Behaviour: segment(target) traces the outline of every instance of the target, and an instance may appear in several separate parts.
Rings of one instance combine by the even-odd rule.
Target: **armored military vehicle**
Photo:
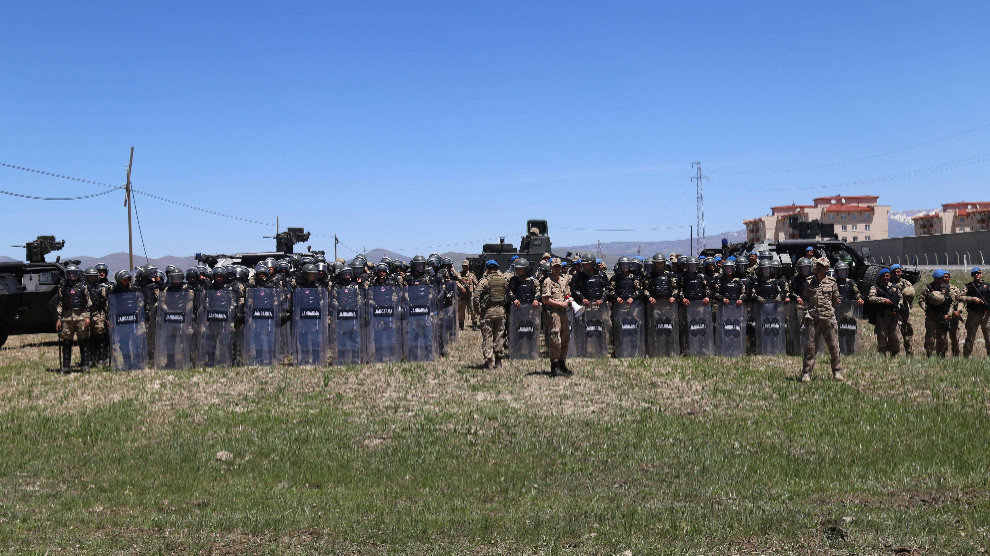
[[[241,265],[251,269],[259,262],[269,258],[280,259],[284,258],[288,255],[299,257],[323,255],[324,251],[312,251],[311,247],[307,245],[307,252],[301,253],[294,253],[294,245],[309,241],[310,233],[301,228],[290,227],[274,236],[266,236],[276,240],[276,250],[272,252],[224,254],[207,254],[197,253],[194,259],[212,268],[218,265]]]
[[[537,268],[544,254],[548,253],[552,255],[550,239],[548,233],[548,225],[546,220],[528,220],[526,224],[526,235],[522,235],[518,249],[513,245],[505,242],[505,237],[500,238],[500,243],[484,244],[480,255],[467,258],[471,271],[480,277],[484,273],[486,260],[495,260],[503,271],[509,269],[509,261],[515,256],[527,259],[531,264],[530,269]]]
[[[5,343],[9,335],[55,332],[55,318],[49,308],[49,304],[64,276],[64,267],[70,263],[79,264],[79,261],[61,261],[57,257],[55,262],[46,262],[45,256],[64,247],[64,241],[56,241],[55,236],[38,236],[36,240],[27,243],[23,246],[26,251],[26,262],[10,262],[0,263],[0,347]]]

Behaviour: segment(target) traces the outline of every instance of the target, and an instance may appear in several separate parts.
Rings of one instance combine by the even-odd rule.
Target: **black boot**
[[[558,364],[561,372],[566,375],[569,376],[573,375],[573,373],[566,365],[566,361],[565,359],[561,359]]]
[[[550,375],[552,377],[557,377],[562,375],[559,362],[556,360],[551,360]]]
[[[90,350],[88,342],[84,341],[80,343],[81,365],[81,372],[89,372],[90,368],[90,364],[89,359]]]
[[[67,375],[71,370],[72,343],[69,341],[63,341],[61,347],[61,365],[60,372]]]

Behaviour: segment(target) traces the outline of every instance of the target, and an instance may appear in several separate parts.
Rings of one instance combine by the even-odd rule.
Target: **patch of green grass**
[[[529,553],[840,552],[890,552],[899,548],[966,554],[987,545],[990,505],[987,361],[878,359],[866,354],[847,359],[848,383],[820,379],[806,385],[793,380],[798,358],[711,358],[574,361],[576,377],[566,380],[526,374],[543,367],[543,362],[511,362],[500,372],[480,371],[456,352],[442,364],[312,369],[208,369],[177,373],[150,371],[120,375],[106,372],[60,377],[22,363],[0,364],[0,438],[6,439],[0,458],[0,544],[15,552],[61,549],[89,552],[248,552]]]

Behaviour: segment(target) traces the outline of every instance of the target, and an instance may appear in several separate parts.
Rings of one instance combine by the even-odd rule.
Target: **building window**
[[[858,236],[853,236],[853,242],[855,242],[859,241]]]
[[[840,215],[840,219],[843,220],[847,219],[845,214],[841,214],[843,215]]]
[[[841,225],[841,231],[847,231],[847,225]]]
[[[871,236],[865,236],[865,241],[869,241],[871,240]]]
[[[870,231],[870,224],[865,224],[864,227],[865,231]]]
[[[851,218],[855,220],[856,218],[857,220],[858,213],[852,213]]]
[[[853,224],[852,226],[852,230],[854,230],[854,231],[858,229],[858,225],[857,224]]]
[[[833,215],[829,215],[829,219],[830,221],[834,221],[835,219],[834,213]]]

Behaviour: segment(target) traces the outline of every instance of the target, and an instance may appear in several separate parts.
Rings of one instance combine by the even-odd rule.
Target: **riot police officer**
[[[534,277],[529,274],[529,260],[522,258],[518,258],[513,264],[514,274],[509,280],[508,285],[507,296],[508,302],[517,307],[521,305],[530,305],[533,307],[539,307],[539,285]]]
[[[82,273],[76,266],[72,265],[65,268],[65,281],[58,289],[56,295],[53,299],[56,318],[56,330],[62,343],[61,348],[61,372],[66,373],[70,371],[71,363],[72,343],[74,338],[78,343],[80,350],[81,367],[83,371],[89,371],[89,354],[87,338],[89,337],[91,300],[89,290],[81,281]]]

